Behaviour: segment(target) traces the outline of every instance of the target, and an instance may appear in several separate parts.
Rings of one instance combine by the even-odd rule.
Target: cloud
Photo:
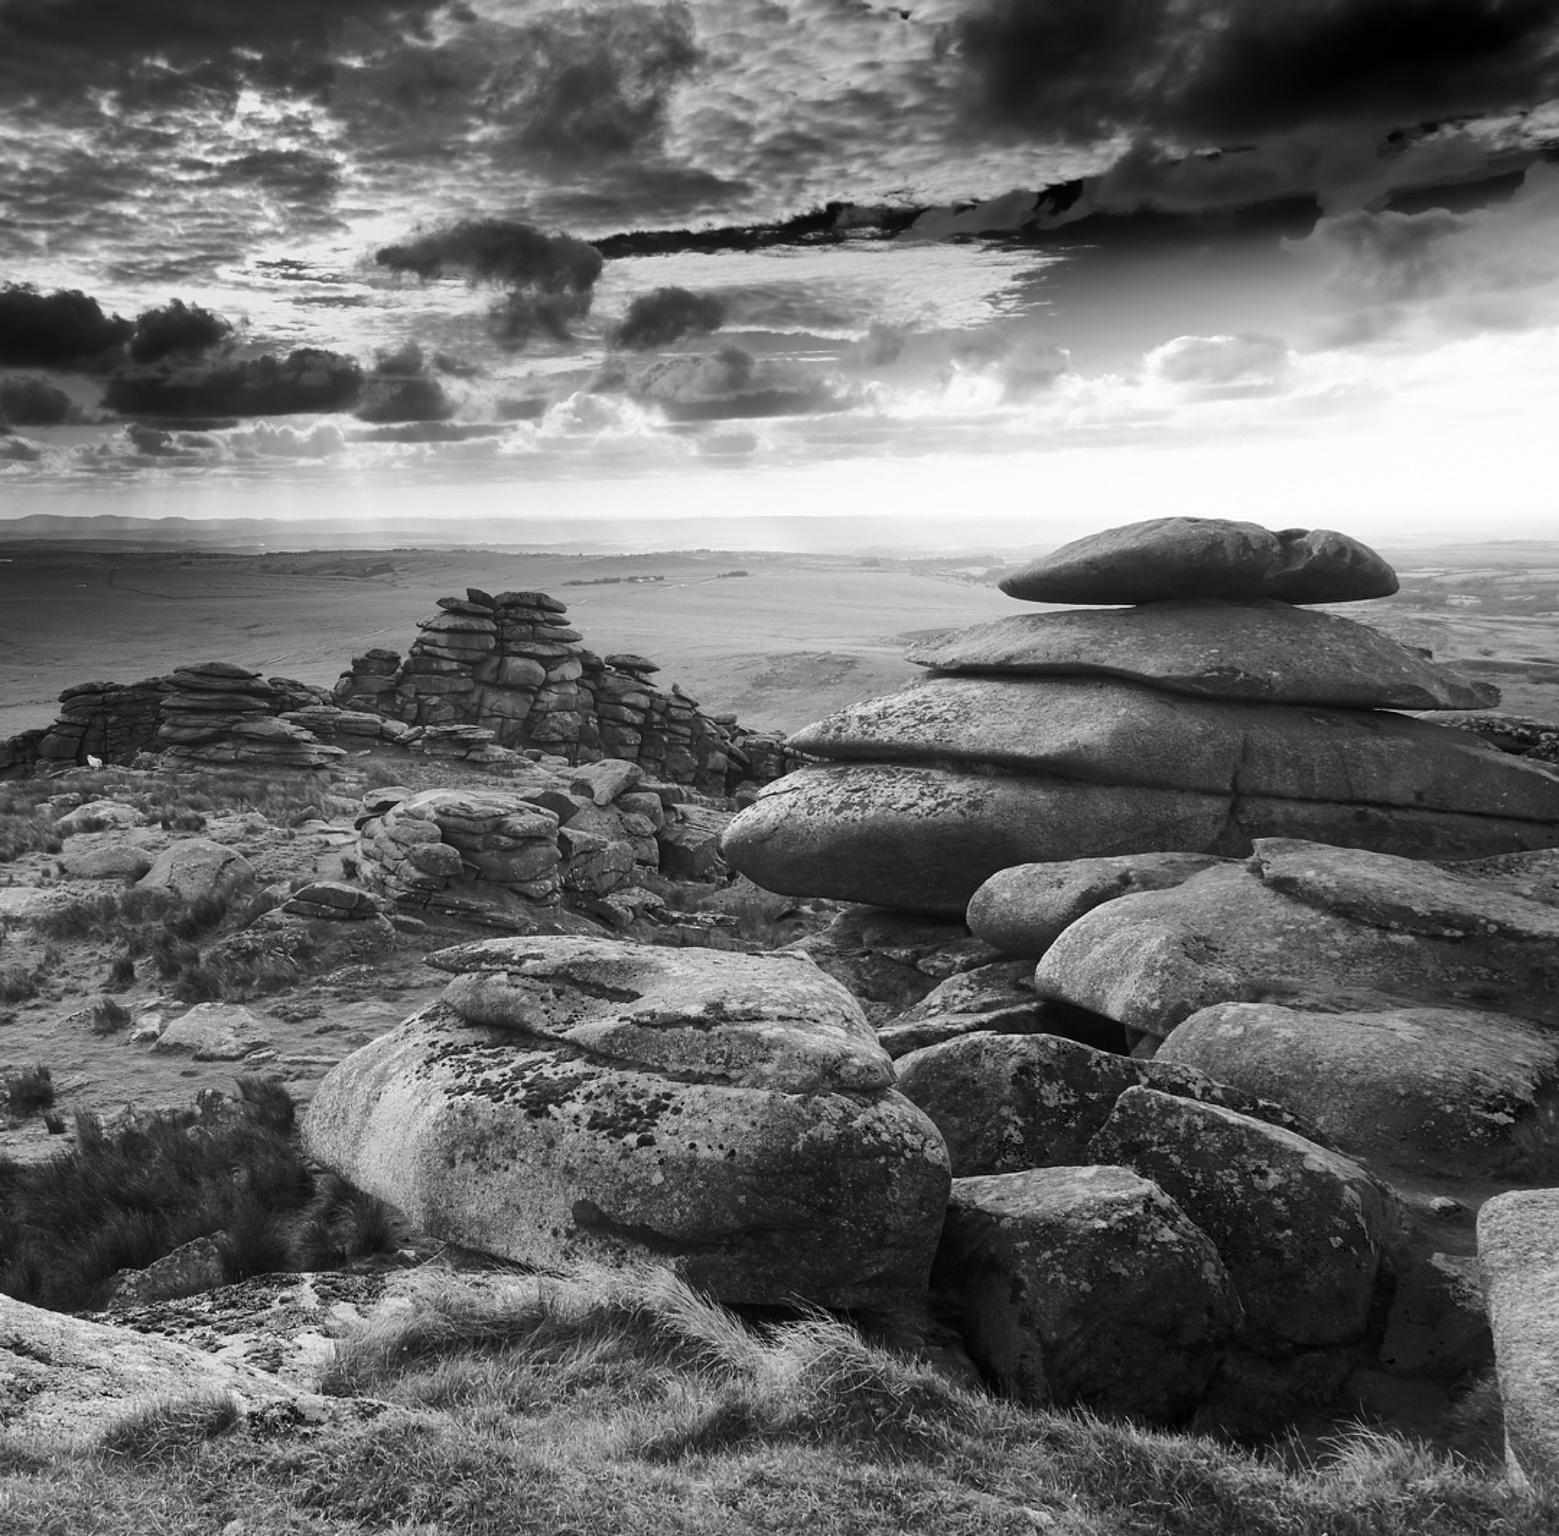
[[[56,290],[45,295],[30,285],[7,284],[0,292],[0,365],[74,369],[96,366],[110,360],[135,329],[132,323],[119,316],[106,316],[97,301],[79,290]]]
[[[758,359],[746,349],[732,345],[710,354],[682,354],[634,369],[620,362],[608,364],[590,387],[595,394],[623,394],[642,405],[657,405],[668,419],[682,423],[821,414],[846,409],[851,402],[835,380],[802,363]]]
[[[149,363],[173,356],[193,357],[216,348],[232,336],[234,328],[230,321],[200,306],[188,306],[178,297],[163,306],[147,310],[137,316],[134,333],[129,342],[129,357],[135,363]]]
[[[517,289],[532,288],[549,293],[588,293],[601,273],[603,259],[595,247],[566,234],[551,235],[519,221],[490,218],[463,221],[424,233],[407,242],[378,249],[375,262],[395,272],[409,272],[424,280],[450,275],[464,275],[473,281]]]
[[[952,35],[971,74],[976,111],[989,121],[1043,135],[1082,141],[1124,130],[1215,144],[1327,125],[1393,126],[1530,105],[1559,93],[1559,5],[1549,0],[1163,0],[989,0],[952,24]]]
[[[380,353],[375,366],[365,381],[356,415],[359,420],[374,423],[407,423],[442,422],[454,415],[457,407],[438,380],[428,373],[422,349],[414,342],[409,342],[394,352]]]
[[[1143,368],[1147,378],[1182,387],[1195,399],[1231,399],[1277,394],[1288,381],[1293,359],[1289,346],[1279,337],[1255,333],[1206,336],[1181,336],[1147,354]]]
[[[549,234],[523,222],[490,218],[463,221],[419,235],[411,241],[379,249],[374,260],[394,272],[411,272],[423,280],[462,273],[472,281],[510,288],[510,292],[490,312],[489,331],[501,347],[519,350],[538,334],[560,341],[570,339],[570,325],[588,315],[594,287],[604,264],[597,248],[565,233]]]
[[[0,425],[22,426],[58,425],[74,415],[73,403],[65,392],[40,377],[0,377]]]
[[[630,304],[622,321],[609,335],[613,343],[628,350],[645,351],[666,347],[687,337],[707,335],[719,329],[726,318],[726,302],[717,295],[695,293],[682,287],[666,286],[638,296]]]
[[[103,402],[106,407],[124,414],[183,417],[271,415],[345,410],[355,401],[363,382],[363,371],[353,358],[319,349],[297,349],[282,359],[270,353],[253,359],[200,363],[165,363],[122,368],[110,378]]]

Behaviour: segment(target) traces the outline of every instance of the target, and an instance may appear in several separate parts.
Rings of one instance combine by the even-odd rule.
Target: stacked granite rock
[[[664,866],[671,878],[697,879],[723,871],[717,845],[726,815],[681,803],[687,791],[645,779],[637,763],[605,759],[580,768],[522,761],[512,788],[430,791],[413,794],[394,786],[368,793],[359,823],[358,859],[364,878],[404,907],[432,907],[523,929],[533,918],[528,908],[555,906],[560,900],[620,927],[632,922],[645,904],[637,898],[645,875]]]
[[[303,729],[320,740],[335,744],[346,742],[362,746],[379,741],[402,746],[414,735],[413,729],[398,721],[373,712],[342,708],[330,703],[313,703],[284,712],[279,719]]]
[[[109,762],[126,762],[138,752],[151,748],[159,730],[161,702],[169,690],[169,679],[149,678],[128,686],[110,682],[88,682],[66,689],[60,696],[61,714],[39,742],[37,757],[43,761],[84,763],[90,755]]]
[[[779,740],[741,730],[731,718],[712,719],[675,685],[665,692],[653,680],[659,665],[632,652],[597,656],[568,622],[566,605],[544,592],[526,591],[491,594],[469,587],[464,596],[439,599],[439,614],[418,624],[421,634],[402,663],[396,652],[378,648],[355,657],[334,690],[334,702],[349,710],[380,713],[430,730],[490,732],[492,744],[503,749],[539,749],[577,764],[612,757],[637,762],[654,778],[722,795],[740,781],[771,776],[786,764]]]
[[[1394,712],[1481,709],[1499,702],[1496,689],[1462,679],[1364,625],[1298,605],[1355,601],[1395,591],[1395,573],[1375,554],[1342,534],[1294,530],[1273,534],[1250,523],[1171,517],[1113,530],[1070,544],[1003,581],[1007,594],[1038,603],[1132,605],[1009,617],[916,646],[908,656],[932,675],[898,694],[853,706],[797,733],[788,745],[823,760],[771,785],[733,822],[724,847],[728,861],[763,887],[921,911],[960,912],[984,879],[1013,864],[1157,851],[1245,855],[1256,837],[1294,837],[1415,857],[1472,857],[1559,845],[1559,776],[1490,748],[1475,737]]]
[[[281,695],[257,674],[233,663],[208,662],[177,669],[164,680],[169,690],[162,699],[153,749],[174,760],[201,763],[316,768],[344,755],[340,749],[324,746],[303,729],[277,718]]]

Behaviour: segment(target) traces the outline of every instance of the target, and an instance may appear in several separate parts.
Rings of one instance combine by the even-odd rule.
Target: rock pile
[[[539,749],[577,764],[607,757],[634,761],[655,779],[690,785],[706,793],[725,794],[743,782],[763,782],[787,765],[778,739],[742,730],[732,717],[710,717],[676,686],[665,692],[653,680],[659,665],[634,653],[594,654],[567,620],[567,606],[544,592],[524,591],[491,594],[469,587],[464,597],[440,598],[438,614],[419,623],[420,634],[403,662],[397,653],[380,647],[355,657],[335,688],[334,701],[350,711],[388,715],[408,725],[451,731],[483,730],[498,748]]]
[[[1288,836],[1421,857],[1468,857],[1559,845],[1559,776],[1488,747],[1476,737],[1395,712],[1479,708],[1498,702],[1495,689],[1463,680],[1364,625],[1291,605],[1355,600],[1394,591],[1395,579],[1379,557],[1338,533],[1268,533],[1252,524],[1174,517],[1117,529],[1071,544],[1002,583],[1010,595],[1041,602],[1131,603],[1136,606],[1006,618],[915,647],[908,658],[932,670],[930,677],[897,694],[851,707],[795,734],[787,745],[822,760],[768,786],[731,827],[724,851],[734,866],[765,888],[930,912],[960,912],[985,878],[1011,864],[1157,851],[1242,855],[1257,837]]]
[[[404,908],[431,907],[526,932],[533,924],[535,907],[555,907],[560,901],[619,927],[628,925],[654,898],[641,888],[648,873],[659,870],[674,880],[698,880],[723,872],[717,847],[730,813],[687,802],[688,791],[646,778],[637,763],[607,758],[580,768],[523,761],[512,787],[411,792],[393,786],[368,793],[359,822],[358,861],[365,878]]]
[[[159,729],[161,700],[168,690],[165,678],[150,678],[131,685],[90,681],[67,689],[60,695],[61,714],[37,744],[37,759],[48,762],[84,763],[90,755],[111,762],[127,762],[137,753],[151,748]]]
[[[254,673],[233,663],[209,662],[177,669],[164,680],[168,689],[161,701],[154,749],[178,762],[316,768],[344,755],[341,749],[322,745],[307,730],[277,718],[282,695]]]
[[[307,1114],[303,1136],[311,1156],[404,1210],[429,1235],[544,1268],[579,1259],[648,1262],[674,1268],[700,1289],[729,1303],[791,1303],[798,1297],[836,1307],[899,1306],[923,1294],[949,1185],[945,1151],[929,1120],[892,1089],[893,1071],[851,995],[802,957],[753,956],[551,937],[494,940],[439,952],[431,962],[453,975],[441,999],[337,1065],[321,1083]]]

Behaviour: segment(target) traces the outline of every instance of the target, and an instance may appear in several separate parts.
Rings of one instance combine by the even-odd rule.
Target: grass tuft
[[[128,1027],[133,1020],[129,1009],[112,997],[102,996],[94,1003],[89,1017],[88,1026],[92,1034],[102,1037],[117,1033]]]
[[[56,1090],[50,1069],[46,1065],[38,1064],[15,1072],[6,1079],[6,1095],[8,1108],[13,1115],[23,1117],[52,1108],[55,1101]]]
[[[164,1398],[136,1408],[114,1421],[102,1434],[97,1445],[101,1454],[112,1459],[135,1462],[161,1462],[226,1433],[242,1422],[243,1413],[232,1394],[207,1389],[179,1398]]]

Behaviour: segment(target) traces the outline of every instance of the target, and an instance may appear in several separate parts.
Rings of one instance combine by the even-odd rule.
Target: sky
[[[1378,541],[1437,535],[1515,537],[1559,530],[1546,451],[1559,398],[1559,0],[452,0],[0,0],[0,521],[32,514],[281,518],[306,534],[320,519],[419,519],[453,539],[464,519],[512,520],[517,541],[600,520],[722,519],[735,546],[773,517],[880,516],[909,542],[936,546],[997,518],[1028,545],[1173,511],[1344,529]]]

